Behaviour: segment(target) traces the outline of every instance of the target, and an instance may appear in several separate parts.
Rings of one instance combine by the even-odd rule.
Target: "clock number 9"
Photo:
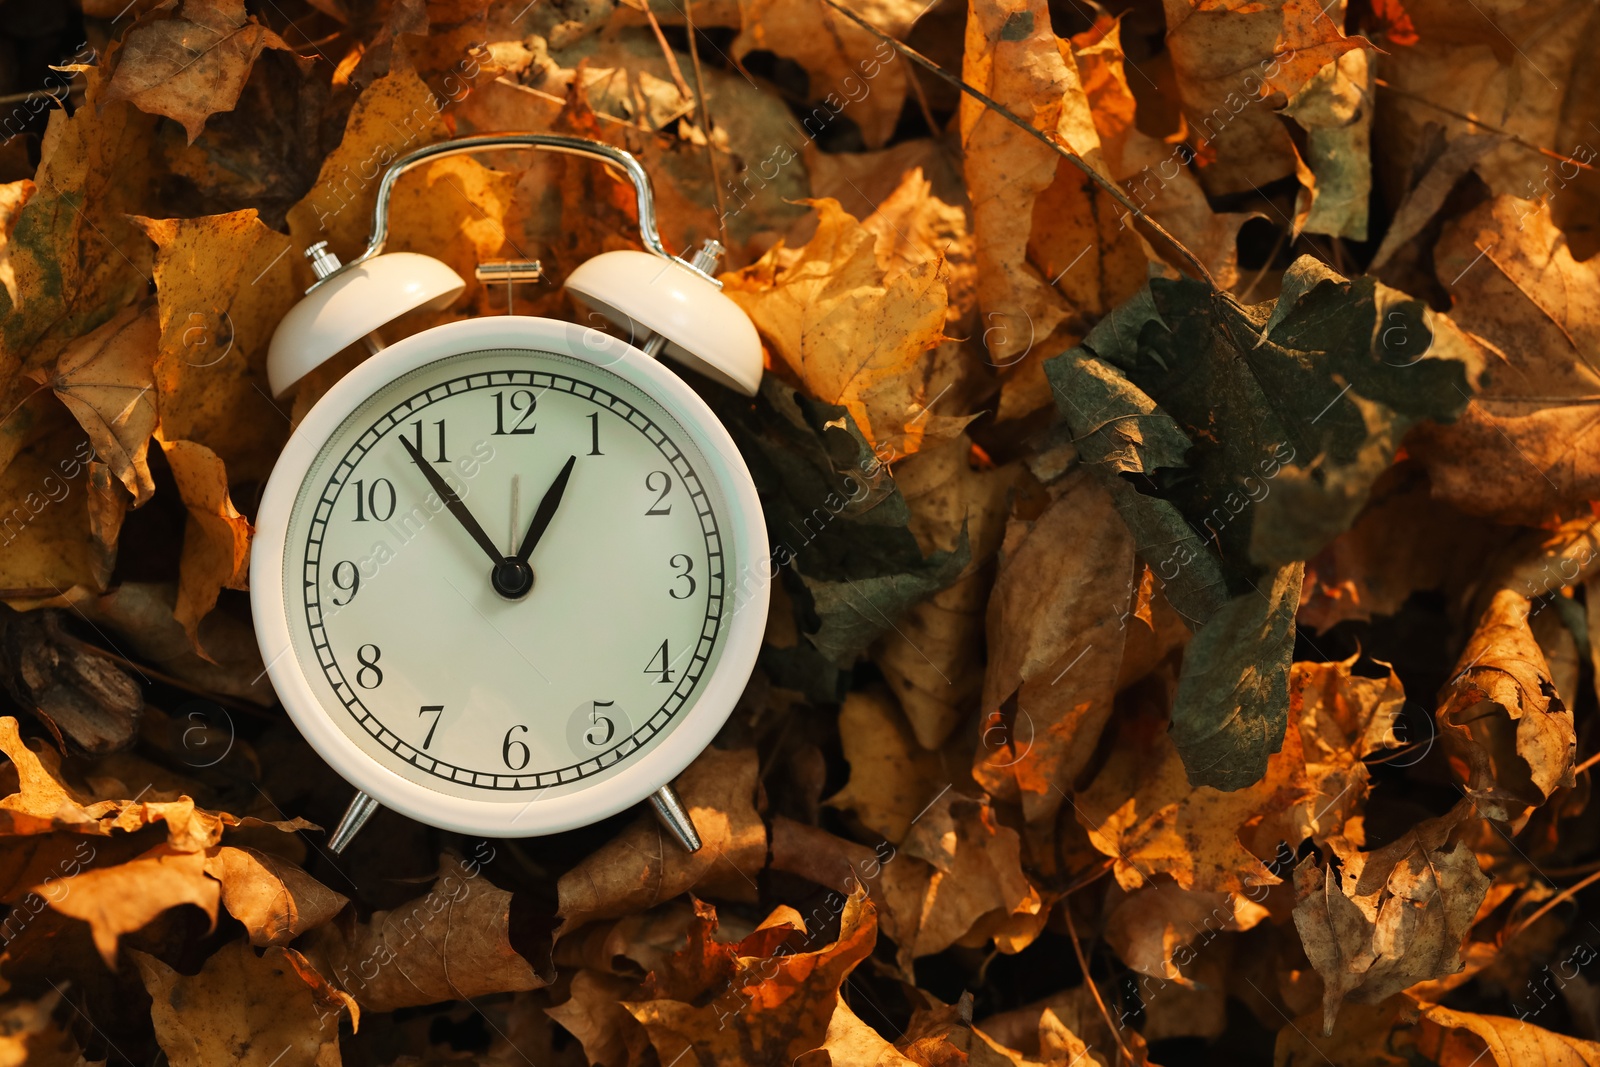
[[[383,682],[383,671],[376,665],[381,656],[381,649],[373,643],[360,646],[357,653],[357,659],[361,666],[356,675],[356,683],[364,689],[375,689]],[[367,680],[370,675],[372,681]]]
[[[531,753],[527,745],[521,740],[513,740],[513,735],[518,731],[527,732],[528,726],[519,724],[512,727],[508,731],[502,746],[502,758],[507,767],[515,772],[526,768],[531,758]],[[519,762],[512,763],[512,748],[520,749],[521,757]]]
[[[339,607],[348,605],[355,597],[359,589],[360,577],[357,565],[349,560],[343,560],[335,565],[331,573],[331,581],[334,586],[347,594],[343,601],[336,596],[331,598],[332,604]]]
[[[652,471],[647,476],[645,482],[646,487],[649,491],[660,493],[655,502],[646,512],[646,516],[667,515],[671,513],[671,504],[662,505],[672,488],[672,480],[666,471]]]
[[[677,590],[676,583],[669,590],[669,594],[673,599],[684,600],[692,596],[697,588],[696,580],[692,576],[693,558],[686,554],[680,553],[672,556],[669,562],[674,569],[682,568],[681,573],[676,576],[680,580],[688,581],[688,589],[680,594]]]
[[[354,481],[356,509],[357,513],[354,521],[368,521],[368,512],[381,523],[391,518],[396,508],[397,498],[394,486],[387,478],[378,478],[368,488],[363,480]],[[384,495],[380,497],[380,486]]]
[[[591,715],[591,720],[593,724],[583,735],[586,743],[592,747],[599,748],[610,742],[615,733],[615,725],[612,719],[599,714],[600,707],[614,707],[615,701],[597,701],[592,702]],[[603,736],[596,738],[595,734],[602,726],[604,730]]]

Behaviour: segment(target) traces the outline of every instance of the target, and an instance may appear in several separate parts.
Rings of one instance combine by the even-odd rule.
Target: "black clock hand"
[[[553,518],[564,493],[577,458],[573,454],[568,460],[540,501],[515,558],[525,564]]]
[[[413,444],[402,435],[399,439],[419,467],[433,489],[443,500],[451,513],[497,565],[506,560],[472,515],[464,503],[441,475],[437,473]]]

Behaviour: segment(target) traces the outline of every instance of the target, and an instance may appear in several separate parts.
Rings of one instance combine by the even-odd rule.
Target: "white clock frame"
[[[770,594],[769,547],[762,510],[749,471],[728,432],[703,399],[655,358],[619,339],[589,327],[551,319],[507,315],[456,321],[420,332],[379,351],[342,378],[311,410],[283,448],[259,508],[250,567],[251,602],[258,644],[273,685],[296,727],[339,775],[381,804],[423,823],[467,834],[501,837],[533,837],[589,825],[635,805],[671,782],[708,746],[732,712],[754,668],[764,634]],[[543,801],[535,792],[524,805],[504,799],[478,800],[447,795],[405,778],[376,761],[341,729],[333,716],[349,712],[324,707],[295,653],[290,630],[284,565],[289,520],[307,474],[333,434],[360,406],[395,379],[450,356],[495,349],[556,352],[613,372],[649,395],[676,419],[706,459],[728,507],[735,568],[725,575],[727,632],[718,662],[668,735],[616,775],[585,789]]]

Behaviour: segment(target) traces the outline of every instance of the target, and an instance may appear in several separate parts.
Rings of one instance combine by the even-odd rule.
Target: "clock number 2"
[[[444,706],[432,705],[419,707],[419,718],[426,715],[430,712],[434,714],[434,720],[424,740],[423,748],[426,750],[429,746],[441,719]]]
[[[667,639],[663,641],[643,672],[658,675],[657,682],[670,684],[672,680],[672,674]],[[659,661],[660,666],[656,666]]]
[[[610,742],[615,733],[615,724],[613,720],[600,714],[599,709],[603,707],[611,707],[615,705],[615,701],[603,701],[597,700],[592,702],[591,713],[591,721],[593,725],[585,732],[584,737],[585,742],[592,747],[599,748]],[[594,736],[603,728],[603,736]]]
[[[511,413],[515,420],[510,429],[505,428],[506,393],[500,392],[493,394],[496,402],[496,435],[531,435],[536,431],[536,424],[524,425],[534,415],[537,404],[537,396],[530,390],[523,389],[512,391],[509,402]]]
[[[528,726],[519,724],[512,727],[508,730],[502,746],[502,759],[508,768],[515,771],[519,771],[526,768],[531,758],[531,753],[527,745],[521,740],[514,740],[513,735],[518,731],[527,732]],[[520,749],[521,756],[519,762],[512,762],[512,749]]]
[[[357,652],[357,660],[361,665],[356,674],[356,683],[364,689],[374,689],[381,685],[383,678],[383,671],[376,665],[381,657],[381,649],[373,643],[361,645]]]
[[[671,514],[671,504],[663,505],[672,488],[671,476],[664,471],[651,471],[644,482],[648,491],[660,493],[655,502],[646,512],[646,516],[665,515]]]

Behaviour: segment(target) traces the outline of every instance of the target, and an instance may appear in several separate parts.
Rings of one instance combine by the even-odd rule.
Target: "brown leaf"
[[[1247,788],[1231,792],[1190,785],[1163,719],[1145,712],[1123,718],[1113,752],[1088,788],[1077,796],[1073,810],[1097,849],[1115,860],[1114,875],[1125,889],[1135,889],[1162,874],[1170,875],[1180,888],[1239,893],[1281,881],[1261,861],[1291,829],[1286,822],[1297,804],[1309,795],[1297,722],[1291,717],[1281,749],[1268,757],[1265,777]],[[1243,840],[1249,827],[1251,840],[1264,839],[1265,853],[1253,853]]]
[[[39,375],[40,381],[49,385],[83,427],[98,457],[109,464],[112,472],[134,498],[136,506],[146,503],[155,488],[145,457],[158,420],[152,366],[155,361],[158,327],[154,309],[129,306],[98,328],[66,347],[49,376]]]
[[[1552,1067],[1597,1067],[1600,1063],[1600,1043],[1553,1032],[1519,1019],[1454,1010],[1436,1005],[1422,1007],[1418,1049],[1432,1061],[1443,1067],[1463,1067],[1475,1063],[1493,1064],[1497,1067],[1520,1067],[1531,1064]]]
[[[442,857],[436,882],[428,893],[392,910],[376,912],[348,934],[329,925],[316,929],[308,941],[307,954],[318,963],[316,968],[354,997],[363,1009],[380,1012],[490,994],[542,988],[554,977],[547,967],[543,973],[514,949],[509,940],[512,894],[493,885],[481,873],[476,859],[467,863],[448,855]]]
[[[260,957],[246,943],[234,940],[215,952],[196,976],[184,976],[151,955],[133,953],[152,1003],[151,1014],[159,1043],[173,1067],[210,1067],[223,1063],[249,1067],[334,1067],[340,1065],[338,1015],[323,1008],[284,948],[270,948]]]
[[[638,988],[638,981],[582,968],[571,977],[568,1000],[545,1010],[548,1015],[578,1039],[590,1064],[603,1064],[607,1067],[626,1067],[639,1062],[649,1048],[648,1034],[622,1002]]]
[[[1237,894],[1188,891],[1175,886],[1151,884],[1141,887],[1120,901],[1106,918],[1105,939],[1130,968],[1146,975],[1192,989],[1196,983],[1185,971],[1200,956],[1220,932],[1249,930],[1268,916],[1267,908],[1249,897]],[[1199,939],[1199,947],[1190,948]]]
[[[19,293],[15,267],[11,261],[11,236],[22,210],[37,188],[32,180],[20,179],[0,186],[0,288],[4,289],[13,307],[19,303]]]
[[[330,921],[348,902],[346,897],[329,889],[298,867],[272,855],[255,849],[223,846],[207,857],[205,871],[221,883],[222,901],[228,912],[245,925],[252,946],[286,945],[306,931]]]
[[[288,418],[279,412],[268,394],[265,361],[269,341],[280,319],[301,295],[293,281],[289,241],[263,224],[254,209],[189,219],[137,219],[156,249],[154,276],[161,323],[160,353],[154,370],[163,439],[191,441],[212,451],[225,463],[235,482],[264,481],[289,430]]]
[[[766,829],[754,806],[758,765],[754,750],[728,751],[709,747],[674,783],[703,841],[703,848],[692,854],[685,852],[650,815],[642,813],[636,822],[560,878],[557,888],[563,936],[590,921],[643,910],[695,887],[713,887],[723,894],[753,900],[755,886],[747,880],[764,865],[766,857]]]
[[[92,470],[95,451],[89,439],[58,402],[46,396],[47,409],[42,414],[23,409],[27,416],[11,420],[28,426],[27,439],[0,474],[0,594],[21,610],[47,603],[61,604],[103,588],[110,577],[116,554],[98,538],[91,520],[99,494]]]
[[[875,236],[830,199],[812,202],[821,217],[815,237],[791,256],[780,245],[746,270],[725,277],[727,294],[748,313],[774,351],[815,398],[845,406],[870,444],[886,446],[884,461],[919,450],[927,405],[935,399],[915,373],[924,367],[923,355],[941,340],[948,303],[941,263],[927,258],[897,274],[887,274],[877,263]]]
[[[1593,400],[1600,388],[1600,266],[1575,260],[1564,235],[1533,202],[1500,196],[1447,225],[1434,251],[1435,270],[1453,298],[1452,320],[1496,346],[1502,355],[1486,386],[1458,421],[1446,426],[1418,426],[1410,449],[1429,469],[1435,495],[1466,511],[1508,522],[1542,523],[1587,512],[1587,501],[1600,496]]]
[[[116,969],[116,951],[120,935],[139,930],[167,909],[188,903],[202,908],[215,927],[219,897],[219,884],[206,876],[204,852],[177,851],[168,845],[160,845],[139,857],[119,865],[86,871],[58,882],[49,902],[56,911],[89,924],[95,945],[109,968]]]
[[[1135,558],[1133,542],[1108,493],[1086,469],[1079,468],[1053,487],[1049,508],[1032,520],[1013,519],[1007,526],[1000,570],[987,608],[988,659],[981,703],[985,727],[975,759],[973,775],[995,797],[1019,801],[1029,822],[1053,819],[1065,795],[1090,761],[1117,691],[1134,592]]]
[[[52,731],[87,753],[101,754],[128,747],[135,739],[144,702],[141,686],[118,663],[68,634],[58,613],[50,610],[18,614],[0,608],[0,681],[15,699],[47,724]]]
[[[839,987],[857,965],[871,953],[876,939],[875,907],[861,891],[836,905],[840,931],[836,941],[813,950],[791,952],[751,962],[719,997],[700,1007],[677,1000],[659,999],[624,1004],[645,1028],[662,1063],[670,1063],[692,1051],[699,1062],[730,1063],[791,1063],[798,1055],[821,1046],[839,999]]]
[[[183,625],[197,653],[207,655],[199,642],[199,625],[205,615],[211,611],[222,588],[247,589],[251,525],[234,507],[228,491],[228,475],[220,458],[207,447],[191,441],[160,441],[188,514],[184,540],[175,617]]]
[[[1314,0],[1278,0],[1242,5],[1232,0],[1164,0],[1167,36],[1179,96],[1203,184],[1211,195],[1242,192],[1294,173],[1292,140],[1274,111],[1302,89],[1324,66],[1351,50],[1369,45],[1360,38],[1346,38],[1331,16]]]
[[[829,1021],[821,1046],[828,1056],[826,1063],[840,1067],[913,1067],[917,1062],[906,1057],[887,1040],[856,1016],[844,999],[840,998]],[[822,1060],[803,1056],[795,1060],[797,1067],[821,1067]],[[818,1054],[814,1052],[807,1055],[814,1057]]]
[[[864,825],[896,843],[903,838],[916,816],[926,808],[940,788],[938,755],[921,747],[891,697],[880,689],[848,693],[839,712],[839,728],[844,757],[851,769],[846,785],[826,801],[830,806],[851,810]]]
[[[1297,718],[1311,794],[1297,807],[1298,836],[1324,842],[1330,834],[1341,833],[1348,820],[1365,810],[1370,773],[1364,759],[1375,752],[1403,744],[1393,730],[1406,697],[1392,667],[1385,678],[1368,678],[1352,673],[1360,654],[1341,662],[1292,664],[1290,675],[1290,714]]]
[[[184,0],[174,17],[138,23],[123,37],[106,95],[107,100],[127,99],[144,112],[169,117],[183,125],[191,143],[199,136],[209,115],[233,109],[257,56],[263,48],[289,48],[276,34],[246,15],[243,0]]]
[[[59,772],[60,757],[53,751],[42,746],[36,751],[24,743],[19,734],[17,719],[0,716],[0,748],[9,758],[16,774],[18,791],[0,800],[0,830],[9,835],[47,834],[58,828],[76,829],[81,832],[109,835],[111,821],[123,808],[118,801],[90,799],[66,784]]]
[[[1323,867],[1314,855],[1306,857],[1296,869],[1294,922],[1309,960],[1323,979],[1323,1035],[1332,1035],[1341,1002],[1377,1003],[1415,983],[1454,973],[1462,967],[1461,948],[1490,883],[1471,848],[1459,839],[1452,841],[1454,827],[1466,816],[1465,801],[1448,815],[1426,821],[1386,847],[1366,854],[1342,838],[1329,843],[1340,864]]]
[[[1437,719],[1445,748],[1479,814],[1505,823],[1519,818],[1528,806],[1541,806],[1558,786],[1572,787],[1576,741],[1573,714],[1562,702],[1541,649],[1528,625],[1529,600],[1513,590],[1500,590],[1493,599],[1458,661],[1457,672],[1442,693]]]

